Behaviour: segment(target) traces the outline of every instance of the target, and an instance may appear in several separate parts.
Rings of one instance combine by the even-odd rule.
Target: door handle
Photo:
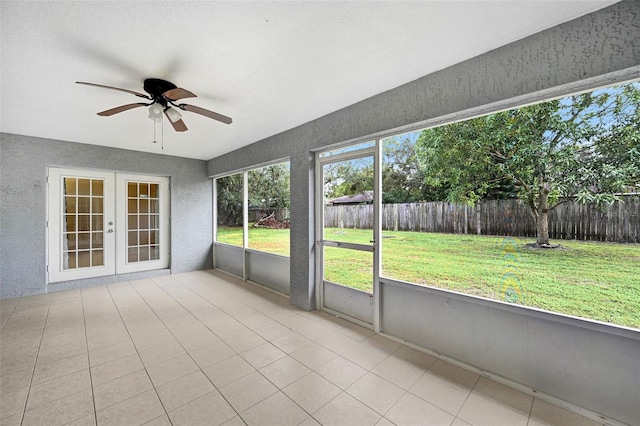
[[[108,231],[107,229],[107,233],[112,233],[115,231],[113,229],[109,229]]]
[[[320,241],[320,244],[324,246],[334,247],[338,247],[341,245],[337,242],[327,241]]]

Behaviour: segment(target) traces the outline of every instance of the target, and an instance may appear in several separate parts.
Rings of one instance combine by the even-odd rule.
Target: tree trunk
[[[548,215],[549,208],[548,203],[548,198],[550,191],[549,185],[540,178],[540,184],[539,186],[540,190],[538,206],[536,218],[537,236],[537,240],[536,242],[538,246],[549,245],[549,238]]]
[[[539,245],[549,245],[549,236],[548,215],[548,211],[543,212],[539,212],[537,219],[536,225],[537,231],[537,239],[536,243]]]

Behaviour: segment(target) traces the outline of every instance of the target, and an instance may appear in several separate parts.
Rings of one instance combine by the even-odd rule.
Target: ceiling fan
[[[182,119],[181,115],[175,108],[196,113],[208,117],[226,124],[232,124],[232,118],[223,115],[197,106],[186,104],[176,104],[177,101],[185,98],[196,97],[195,94],[185,89],[178,87],[174,84],[165,80],[153,78],[144,79],[143,87],[146,94],[126,89],[86,82],[75,82],[81,84],[126,92],[151,101],[147,103],[142,102],[123,105],[97,113],[97,115],[104,116],[109,116],[132,109],[140,107],[149,107],[149,118],[156,120],[161,120],[163,112],[177,133],[188,130]]]

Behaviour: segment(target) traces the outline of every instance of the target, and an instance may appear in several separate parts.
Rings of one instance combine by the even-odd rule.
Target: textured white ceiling
[[[430,73],[611,4],[614,0],[584,1],[356,1],[247,2],[243,1],[123,1],[1,1],[1,132],[5,132],[201,159],[209,159],[294,127]],[[86,81],[140,91],[145,77],[163,78],[199,95],[183,101],[233,117],[234,123],[229,126],[186,111],[182,114],[189,131],[177,134],[164,120],[164,150],[153,144],[153,124],[143,107],[109,117],[98,117],[95,112],[141,100],[126,93],[78,85],[74,81]]]

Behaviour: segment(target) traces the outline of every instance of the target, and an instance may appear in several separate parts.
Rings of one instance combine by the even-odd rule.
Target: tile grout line
[[[289,400],[298,407],[310,417],[315,420],[312,414],[308,412],[302,407],[294,401],[278,386],[274,383],[260,371],[260,369],[254,367],[249,363],[254,369],[256,373],[260,374],[262,377],[270,383],[281,393]],[[224,310],[216,305],[211,301],[205,298],[201,295],[189,287],[183,286],[196,295],[212,305],[213,306],[219,309],[227,315],[237,320],[234,316]],[[227,297],[231,297],[236,302],[248,307],[252,310],[261,314],[263,314],[252,307],[243,302],[235,297],[229,295],[225,293],[223,294]],[[245,412],[260,403],[272,396],[274,394],[271,394],[260,400],[256,402],[252,405],[246,408],[243,412]],[[219,389],[216,387],[222,396],[232,408],[238,415],[240,419],[244,422],[244,420],[242,417],[229,402]],[[296,331],[283,324],[280,321],[270,318],[275,322],[279,324],[293,332],[300,334]],[[267,343],[279,350],[282,350],[276,346],[269,340],[265,339]],[[242,358],[245,362],[249,362],[242,355],[241,353],[236,352],[236,354]],[[198,279],[199,282],[208,286],[210,283]],[[316,371],[311,369],[310,368],[310,372],[302,376],[305,377]],[[277,362],[280,358],[262,367],[263,368],[276,362]],[[284,356],[289,356],[291,355],[283,351],[286,355]],[[254,333],[255,333],[255,330],[249,329]],[[200,321],[196,316],[196,318],[200,323]],[[239,378],[233,382],[240,380]],[[223,341],[224,343],[224,339],[220,339]],[[302,377],[298,379],[299,381]],[[335,397],[331,399],[332,401]],[[180,303],[177,300],[175,301]],[[297,362],[301,361],[296,360]],[[205,327],[207,326],[203,324]],[[296,358],[291,357],[294,359]],[[300,364],[304,365],[303,363]]]
[[[96,425],[98,425],[96,404],[95,399],[95,395],[93,381],[93,376],[91,366],[91,358],[89,352],[89,346],[87,334],[87,329],[85,309],[84,296],[82,289],[80,289],[80,296],[82,305],[83,321],[84,329],[85,343],[87,347],[87,358],[91,388],[93,408],[94,420]]]
[[[156,289],[141,285],[136,287],[133,282],[129,282],[127,287],[136,292],[140,299],[134,301],[135,303],[131,305],[127,304],[126,296],[129,294],[121,294],[117,293],[118,288],[114,288],[112,291],[105,286],[107,292],[115,310],[118,314],[118,317],[125,328],[130,342],[134,343],[128,325],[123,316],[123,312],[129,319],[129,310],[132,309],[132,312],[139,307],[143,307],[143,304],[149,308],[153,314],[154,318],[154,322],[159,321],[176,341],[181,348],[185,350],[185,348],[172,330],[168,328],[164,318],[168,321],[173,318],[167,309],[168,315],[165,315],[164,304],[165,300],[156,296],[155,290]],[[44,340],[45,333],[48,337],[52,337],[47,334],[58,327],[62,327],[67,323],[63,317],[63,322],[57,325],[59,318],[58,305],[60,300],[47,294],[48,299],[43,300],[42,307],[38,308],[36,312],[42,312],[44,315],[44,324],[42,329],[40,330],[39,341],[35,354],[35,358],[32,366],[31,375],[29,382],[29,388],[23,409],[20,418],[20,425],[25,422],[27,408],[32,391],[32,387],[35,376],[35,369],[38,364],[38,360],[41,354],[44,357],[48,355],[47,350],[49,344],[48,340]],[[91,295],[81,291],[80,295],[82,310],[85,339],[85,343],[87,346],[87,357],[89,358],[88,331],[87,325],[91,323],[92,316],[87,314],[95,311],[91,307]],[[175,303],[176,308],[180,308],[191,317],[208,330],[215,336],[219,338],[219,336],[189,310],[164,288],[152,280],[150,280],[158,289],[158,296],[160,296],[160,292],[167,295],[167,302],[172,304],[167,306],[172,309]],[[219,309],[213,300],[215,300],[215,294],[210,295],[211,300],[207,299],[187,286],[190,284],[203,293],[208,294],[206,291],[206,286],[213,284],[215,286],[214,282],[206,282],[194,279],[194,280],[205,285],[202,287],[196,287],[196,283],[191,281],[184,284],[177,280],[169,282],[166,286],[168,288],[174,284],[176,284],[205,301],[210,305]],[[490,380],[493,378],[479,374],[466,396],[460,407],[454,415],[454,420],[458,419],[462,420],[458,416],[467,402],[468,402],[474,390],[479,387],[479,382],[482,377],[485,377]],[[387,353],[387,357],[373,366],[369,369],[366,369],[367,372],[395,384],[389,380],[379,375],[372,370],[389,358],[394,354],[398,353],[403,347],[412,348],[403,344],[392,351],[383,351]],[[299,334],[304,337],[305,335],[296,330],[290,328],[280,321],[273,318],[271,318],[262,311],[252,308],[252,310],[268,317],[273,321],[274,325],[278,324],[293,333]],[[3,328],[8,324],[13,327],[12,323],[7,322],[16,314],[20,319],[22,314],[20,307],[22,302],[18,302],[13,308],[10,315],[7,317],[7,321],[3,324]],[[93,376],[91,370],[91,360],[88,358],[89,370],[92,392],[92,398],[94,407],[94,419],[97,423],[97,412],[95,404],[95,396],[93,384]],[[172,423],[168,417],[168,413],[164,407],[164,405],[157,392],[155,385],[151,380],[146,367],[143,362],[143,369],[145,370],[146,376],[150,381],[158,399],[163,407],[164,413],[170,423]],[[282,390],[290,385],[283,386],[282,389],[270,380],[258,369],[252,366],[254,370],[272,384],[290,400],[289,396]],[[537,397],[532,395],[532,399],[530,403],[529,411],[526,424],[532,424],[532,411],[535,405]],[[314,412],[315,412],[325,406],[342,393],[345,393],[349,396],[354,398],[363,404],[368,407],[364,402],[339,387],[340,391],[336,396],[328,401]],[[414,394],[409,390],[406,390],[401,387],[404,392],[400,398],[400,399],[410,393],[418,398],[435,407],[448,413],[448,411]],[[324,346],[316,341],[317,340],[310,339],[310,341],[331,352],[341,357],[362,367],[360,364],[356,363]],[[225,397],[220,393],[222,397],[236,414],[243,423],[244,421],[241,416]],[[243,413],[250,409],[261,402],[274,395],[272,394],[250,406],[243,411]],[[314,367],[312,370],[296,380],[299,380],[313,373],[319,374]],[[251,308],[251,306],[241,302],[242,299],[233,297],[234,302],[236,302],[242,305]],[[309,413],[303,408],[298,405],[295,401],[291,401],[304,412],[308,414],[314,420],[313,414]],[[397,400],[382,416],[381,418],[388,420],[385,416],[398,402]],[[138,317],[132,316],[130,322],[133,326],[137,324]],[[338,330],[321,323],[321,325],[333,332],[339,332]],[[427,372],[431,370],[435,364],[434,362],[422,373],[421,377]],[[257,334],[255,325],[252,327],[246,326],[249,331]],[[141,351],[134,344],[135,352],[139,358]],[[114,297],[115,295],[122,305],[122,311],[116,302]],[[214,389],[219,390],[217,386],[211,382],[211,379],[205,374],[209,382],[213,385]],[[241,359],[245,359],[242,355],[233,348],[231,348]],[[274,346],[273,341],[275,339],[265,339],[264,340]],[[221,310],[226,315],[234,319],[237,317]],[[278,361],[279,359],[261,367],[262,368],[269,366]],[[187,350],[186,353],[193,362],[195,362]],[[285,355],[293,358],[290,353],[284,351]],[[196,364],[197,366],[202,373],[204,373],[203,368]],[[163,416],[161,415],[148,421],[153,421]],[[113,317],[113,323],[118,322],[114,315]],[[367,338],[359,343],[363,344],[368,340]],[[96,307],[97,316],[101,311]],[[108,300],[106,295],[104,295],[105,302]],[[220,293],[226,297],[232,297],[222,293]],[[173,327],[178,332],[180,328]],[[223,339],[219,339],[224,343],[227,342]],[[181,407],[190,403],[188,402],[180,406]],[[181,297],[182,293],[175,293]],[[283,321],[286,319],[290,319],[292,317],[286,317]],[[511,387],[507,385],[510,389],[517,390]],[[262,325],[256,328],[258,329],[262,328]],[[34,340],[38,338],[38,336],[34,336]],[[187,293],[185,297],[190,297]],[[26,306],[31,306],[28,302]],[[557,404],[550,403],[555,406],[557,406]],[[373,412],[378,412],[372,408]],[[263,326],[268,328],[269,325]],[[497,383],[502,384],[499,380]],[[542,401],[545,399],[538,398]],[[134,330],[132,326],[130,330]],[[161,345],[157,345],[154,347],[158,347]],[[443,360],[441,357],[437,359]],[[136,373],[128,373],[132,375]],[[39,383],[34,386],[37,386],[41,383]],[[34,408],[36,407],[31,407],[30,410]],[[177,407],[172,410],[178,409]],[[132,293],[131,296],[135,296]],[[162,316],[158,313],[162,313]],[[456,365],[454,362],[452,365]],[[448,360],[443,361],[448,362]],[[303,362],[302,364],[306,366]]]
[[[332,398],[327,401],[315,410],[314,413],[319,411],[325,406],[338,397],[343,393],[355,399],[373,411],[374,413],[379,414],[376,410],[366,404],[365,403],[349,393],[346,390],[335,384],[317,372],[315,368],[311,368],[307,366],[302,362],[298,360],[290,354],[285,352],[286,356],[290,356],[295,360],[299,362],[303,365],[310,369],[310,372],[299,378],[295,381],[293,383],[297,381],[314,373],[328,382],[332,384],[337,387],[340,391]],[[340,354],[331,349],[316,341],[312,338],[308,339],[312,342],[310,345],[314,343],[331,352],[337,356],[342,358],[357,365],[366,370],[366,371],[375,375],[371,369],[368,369],[352,361]],[[271,383],[290,400],[297,406],[310,416],[314,420],[319,423],[319,422],[313,415],[313,413],[310,413],[302,407],[298,405],[296,401],[292,400],[283,390],[265,376],[262,376]],[[343,336],[350,337],[340,331],[333,328],[327,326],[318,322],[317,324],[326,329],[332,332],[336,332]],[[304,337],[306,337],[305,335],[296,330],[292,329],[278,320],[274,320],[274,321],[289,329],[294,333],[296,333]],[[354,347],[364,342],[368,338],[366,338],[357,343]],[[276,362],[277,360],[273,362],[263,367],[263,368]],[[381,413],[381,417],[378,421],[385,417]],[[257,402],[254,406],[263,401],[264,400]],[[388,354],[386,359],[392,354]],[[377,365],[385,360],[381,360]],[[303,318],[307,318],[305,316],[301,315]],[[262,374],[258,369],[257,371],[262,375]],[[307,347],[304,347],[299,350],[301,350]],[[396,351],[400,349],[397,347]],[[326,363],[322,365],[323,367]],[[273,344],[269,341],[274,347]],[[323,321],[326,319],[322,319]]]
[[[389,358],[394,354],[400,350],[404,346],[400,346],[392,352],[387,354],[387,357],[382,360],[370,368],[372,369],[367,369],[361,365],[358,364],[346,358],[341,355],[338,355],[349,361],[367,370],[367,373],[366,373],[355,381],[345,389],[341,391],[346,394],[355,399],[370,409],[375,413],[381,415],[381,419],[379,419],[376,423],[380,421],[383,418],[387,420],[392,423],[390,420],[385,417],[388,412],[405,396],[411,392],[407,389],[405,389],[398,385],[383,377],[379,375],[373,371],[374,368],[382,363]],[[400,388],[403,392],[401,396],[391,406],[384,413],[380,414],[377,410],[358,398],[347,391],[348,388],[352,386],[369,373],[388,382],[394,386]],[[382,349],[372,346],[377,349],[382,350]],[[428,370],[425,370],[424,375]],[[363,341],[359,343],[363,343]]]
[[[226,314],[230,316],[243,325],[248,328],[247,326],[226,310],[220,306],[216,305],[208,299],[203,296],[192,288],[181,284],[185,288],[192,292],[194,294],[213,306],[219,309]],[[236,302],[250,309],[255,312],[266,316],[274,321],[277,321],[274,319],[269,317],[256,309],[252,306],[244,302],[239,299],[234,295],[219,289],[218,289],[224,296],[232,299]],[[196,275],[193,279],[199,283],[207,286],[211,283],[207,281]],[[212,277],[217,278],[213,274]],[[245,281],[244,285],[248,285]]]
[[[377,374],[371,370],[370,372],[380,378],[387,381],[392,384],[402,389],[404,392],[400,398],[381,416],[389,422],[396,424],[389,420],[386,416],[400,400],[408,394],[419,399],[424,402],[447,414],[451,415],[453,418],[451,424],[457,419],[459,419],[458,414],[471,393],[471,388],[468,394],[461,406],[456,413],[449,412],[443,408],[438,406],[431,402],[426,400],[419,396],[415,394],[410,390],[417,381],[430,371],[432,367],[436,364],[437,360],[427,369],[424,372],[409,389],[405,389],[385,378]],[[395,350],[389,357],[402,348],[402,346]],[[354,397],[364,404],[368,406],[368,405],[354,396]],[[472,389],[480,378],[478,377]],[[373,407],[368,407],[374,410]]]
[[[529,407],[529,412],[527,418],[527,426],[528,426],[531,421],[531,417],[534,403],[535,403],[535,396],[533,396],[531,402],[530,409]]]
[[[215,304],[211,301],[190,287],[182,284],[179,284],[183,287],[188,290],[193,294],[209,304],[232,318],[237,321],[244,326],[248,328],[246,325],[237,319],[226,310],[223,308]],[[260,313],[254,309],[250,306],[242,302],[235,297],[224,292],[219,290],[226,297],[232,298],[235,302],[247,307],[254,311]],[[189,309],[185,307],[172,296],[169,294],[174,300],[186,309],[195,318],[199,321],[199,319],[193,315]],[[208,285],[208,283],[196,277],[195,280],[204,285]]]
[[[307,412],[303,407],[301,407],[294,401],[278,386],[274,383],[267,377],[263,375],[260,371],[261,370],[254,367],[250,364],[254,369],[256,373],[260,374],[262,377],[270,383],[280,392],[288,399],[303,411],[308,414],[311,418],[313,418],[312,414]],[[244,423],[244,420],[239,412],[233,406],[227,399],[222,392],[218,388],[204,372],[200,366],[196,363],[205,376],[218,392],[222,397],[236,413],[236,414]],[[211,330],[188,310],[188,309],[172,296],[161,287],[154,282],[155,285],[163,291],[185,310],[199,322],[213,333],[215,334],[212,330]],[[199,297],[203,299],[210,304],[215,307],[217,308],[219,307],[209,300],[204,298],[204,297],[199,294],[194,292],[192,289],[181,284],[179,284]],[[253,407],[258,404],[272,396],[274,394],[271,394],[260,400],[256,402],[252,405],[246,408],[243,412],[245,412]],[[235,352],[237,356],[240,356],[245,362],[249,362],[243,357],[242,357],[241,353],[238,353],[235,349],[231,348]],[[279,350],[271,341],[265,339],[267,343]],[[278,361],[279,360],[276,360],[262,367],[263,368],[274,363]],[[311,371],[303,376],[304,377],[310,374],[315,371],[310,369]],[[240,301],[234,298],[237,302],[242,304],[246,306],[248,306]],[[235,319],[235,318],[223,310],[225,314],[230,316]],[[198,280],[199,281],[206,285],[208,283]],[[175,338],[175,336],[171,330],[168,331],[171,333]],[[224,339],[222,339],[218,336],[216,335],[216,336],[221,339],[221,340],[224,344]],[[183,348],[188,355],[189,353],[185,350],[187,349],[183,347]],[[176,337],[176,340],[178,340],[178,342],[182,347],[182,345]],[[250,329],[251,331],[255,333],[254,329]],[[154,309],[154,313],[160,318],[157,314]],[[154,308],[149,305],[149,306],[153,311],[153,309]],[[241,379],[242,378],[238,378],[234,382]],[[290,355],[285,352],[286,356]],[[144,300],[144,296],[141,295],[141,296]],[[279,323],[278,321],[274,320],[274,321]],[[214,365],[216,364],[211,364]],[[242,376],[245,377],[247,376]]]
[[[19,304],[22,300],[22,297],[20,297],[18,302],[11,308],[11,311],[7,317],[7,318],[2,324],[0,328],[0,335],[4,329],[4,328],[15,311],[15,310]]]
[[[166,326],[166,324],[158,313],[149,302],[137,287],[129,283],[129,284],[136,292],[141,298],[144,302],[151,310],[156,317],[176,340],[180,346],[184,349],[187,354],[193,360],[189,354],[189,353],[180,342],[173,332]],[[154,285],[158,287],[158,289],[168,296],[170,299],[183,309],[187,313],[206,328],[219,338],[212,330],[203,323],[202,323],[198,317],[195,317],[192,312],[170,294],[163,288],[161,286],[154,282]],[[386,358],[382,360],[371,368],[366,371],[371,373],[382,379],[387,380],[383,377],[378,375],[372,371],[377,365],[383,362],[392,355],[400,350],[404,345],[401,345],[392,352],[388,353]],[[201,295],[193,291],[194,290],[181,283],[176,283],[179,285],[193,293],[214,307],[219,308],[215,303],[210,300],[205,298]],[[268,381],[274,385],[274,387],[284,394],[289,400],[291,400],[287,394],[282,391],[282,389],[270,380],[259,371],[259,369],[255,369],[256,373],[257,372]],[[350,396],[353,397],[360,402],[371,409],[376,413],[378,413],[376,410],[369,406],[365,403],[356,398],[345,390],[341,389],[341,391],[336,397],[340,395],[341,393],[345,393]],[[273,395],[269,395],[254,404],[242,412],[249,410],[252,407],[267,399]],[[294,400],[293,403],[314,419],[313,414],[308,412],[303,408],[298,405]],[[466,401],[471,393],[479,381],[479,376],[470,391],[465,400]],[[426,400],[425,402],[437,408],[446,412],[448,412]],[[241,415],[235,409],[231,404],[229,404],[234,411],[238,415],[240,419],[242,419]],[[218,392],[219,392],[217,385],[213,384],[206,374],[204,374]],[[326,402],[323,406],[318,408],[318,411],[332,400],[336,398],[335,397],[330,400]],[[304,377],[314,372],[318,374],[315,369],[307,373]],[[404,391],[402,396],[412,392],[403,389]],[[460,410],[456,414],[450,413],[448,414],[453,414],[454,422]],[[276,320],[273,320],[287,328],[290,328]],[[241,354],[234,350],[238,356],[244,359]],[[235,300],[243,305],[249,306],[238,300],[234,298]],[[435,363],[426,370],[425,369],[425,373],[431,369]],[[275,347],[271,341],[267,341],[270,345]],[[225,312],[225,314],[230,316],[235,319],[231,314]],[[268,366],[279,360],[277,360],[270,363],[266,365]],[[220,393],[227,403],[229,403],[224,396]],[[197,364],[200,371],[204,373],[198,364]],[[299,334],[297,331],[290,329],[291,331]],[[385,418],[383,413],[380,418]],[[224,343],[224,338],[220,340]],[[329,348],[324,348],[332,352]],[[187,402],[181,406],[183,406],[189,403]],[[256,330],[249,329],[253,332]],[[287,356],[290,356],[290,354],[286,353]],[[319,343],[312,340],[312,342]],[[336,355],[341,356],[340,353]],[[418,397],[419,399],[423,400],[422,398]],[[207,282],[202,284],[208,284]],[[266,367],[265,365],[261,368]],[[323,347],[325,346],[320,345]],[[324,327],[327,328],[329,327]],[[175,407],[178,408],[180,407]]]
[[[29,382],[29,388],[22,412],[20,421],[20,425],[23,425],[27,409],[29,399],[33,382],[33,378],[35,374],[35,369],[41,348],[47,321],[48,321],[51,304],[51,296],[49,295],[47,310],[46,318],[42,328],[42,332],[39,343],[38,348],[32,369],[32,373]],[[15,307],[14,310],[15,313]]]
[[[127,332],[127,334],[135,349],[138,357],[142,362],[139,351],[132,337],[128,327],[117,304],[109,287],[109,285],[106,286],[108,292],[125,329]],[[147,367],[142,363],[144,371],[152,386],[154,392],[168,420],[172,424],[167,411],[157,391],[155,384],[151,379],[147,370]],[[127,281],[128,285],[137,292],[137,290],[133,287],[129,281]],[[141,394],[138,394],[126,399],[125,401],[134,397]],[[96,419],[97,417],[97,409],[96,411]],[[148,420],[151,421],[156,418]]]
[[[325,380],[337,387],[340,391],[340,392],[320,406],[314,412],[318,411],[328,404],[343,393],[345,393],[350,396],[362,403],[366,406],[366,404],[349,394],[346,390],[341,388],[333,383],[317,372],[315,368],[311,368],[295,358],[291,356],[291,354],[285,352],[286,356],[289,356],[311,370],[308,373],[294,381],[293,384],[297,381],[314,373]],[[317,422],[319,421],[309,412],[298,404],[296,401],[292,400],[286,392],[281,388],[274,383],[267,377],[262,374],[259,369],[256,369],[257,372],[262,375],[265,379],[271,383],[288,399],[292,402],[310,417]],[[312,339],[308,339],[312,342],[310,345],[314,343],[331,352],[338,356],[342,357],[343,356],[334,351],[326,347],[320,343]],[[296,333],[304,337],[307,337],[296,330],[292,329],[278,320],[272,319],[277,323],[289,329],[292,333]],[[245,410],[246,411],[263,401],[270,397],[271,395],[257,402],[253,405]],[[337,331],[323,325],[324,324],[318,324],[331,331]],[[263,368],[274,363],[279,360],[276,360],[262,367]],[[271,341],[266,341],[278,349]],[[372,370],[367,369],[368,373]],[[242,357],[241,353],[238,355]],[[380,418],[384,417],[382,414]],[[341,335],[345,336],[342,332]],[[243,303],[246,307],[247,305]],[[300,348],[301,350],[305,348]],[[377,413],[374,409],[373,411]],[[236,298],[233,299],[237,300]]]
[[[172,331],[168,328],[166,324],[156,311],[138,290],[135,286],[131,285],[131,286],[141,298],[171,335],[185,352],[186,354],[197,367],[200,372],[204,375],[209,382],[236,414],[237,417],[244,421],[240,415],[218,388],[204,372],[202,368],[192,357],[191,355]],[[223,342],[225,341],[218,336],[218,335],[196,317],[190,311],[163,288],[156,283],[153,279],[150,279],[156,287],[162,291],[176,303],[185,310],[196,320]],[[170,418],[168,413],[159,395],[158,396],[166,415],[170,422],[173,423]],[[174,410],[188,404],[193,401],[189,401],[189,402],[174,408]],[[153,382],[149,376],[149,378],[157,395],[157,391]],[[184,286],[179,283],[177,284],[190,291],[192,290]],[[173,381],[180,379],[179,377]],[[198,295],[196,296],[200,297],[202,296]],[[172,381],[167,383],[174,382]],[[146,372],[146,365],[145,370]]]
[[[188,312],[191,316],[215,335],[224,343],[226,344],[224,339],[221,338],[212,330],[197,317],[187,308],[183,305],[163,288],[161,286],[154,282],[158,288],[166,293],[170,297],[180,306]],[[212,306],[221,310],[225,314],[238,321],[235,317],[221,308],[213,302],[200,294],[196,292],[191,288],[180,283],[178,284],[200,298]],[[288,395],[282,391],[282,389],[265,376],[259,371],[260,369],[254,367],[253,365],[249,364],[254,368],[255,372],[259,374],[266,380],[274,386],[279,391],[292,402],[310,416],[312,417],[312,415],[308,413],[294,401],[290,399]],[[196,363],[205,376],[218,392],[222,397],[236,413],[239,418],[244,422],[244,420],[241,415],[233,406],[227,399],[222,392],[218,388],[204,372],[200,366]],[[248,307],[254,311],[260,313],[260,312],[254,309],[250,306],[236,298],[227,294],[223,294],[227,297],[231,297],[235,301],[240,304]],[[267,399],[274,394],[271,394],[260,400],[248,407],[242,412],[245,412],[254,406]],[[241,357],[245,362],[248,362],[242,355],[233,348],[230,348],[235,352],[237,356]],[[270,341],[265,339],[265,343],[269,343],[273,347],[279,350],[281,350]],[[283,324],[278,322],[280,321],[272,320],[282,325],[293,332],[293,330]],[[198,279],[196,280],[205,285],[208,285],[209,283]],[[169,331],[176,339],[181,346],[182,346],[176,336],[169,329]],[[262,367],[263,368],[274,363],[279,360],[276,360]],[[255,330],[250,328],[245,325],[251,332],[255,333]],[[314,371],[312,369],[307,375]],[[234,380],[234,382],[241,379],[241,378]],[[290,355],[285,352],[286,356]],[[156,316],[160,317],[156,312]],[[186,353],[189,354],[184,347]],[[149,305],[152,310],[154,309]],[[221,362],[225,360],[219,361]],[[141,295],[144,298],[145,297]],[[164,323],[164,322],[160,319]]]
[[[478,375],[473,385],[470,389],[467,395],[457,411],[455,415],[456,418],[460,418],[458,416],[469,399],[472,394],[473,391],[479,382],[482,376]],[[461,420],[465,421],[462,419],[461,419]],[[467,371],[469,370],[464,370]]]

